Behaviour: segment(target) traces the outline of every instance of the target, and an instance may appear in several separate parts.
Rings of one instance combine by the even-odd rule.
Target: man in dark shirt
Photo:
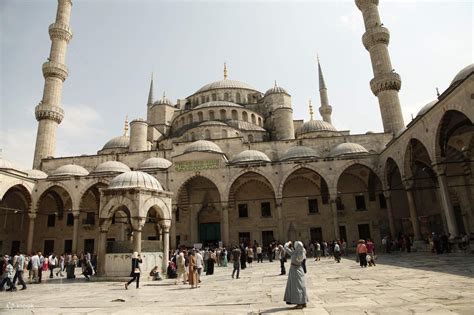
[[[234,247],[232,251],[233,267],[232,277],[233,279],[236,271],[237,273],[237,274],[236,278],[239,279],[240,269],[240,262],[241,252],[239,248],[235,246]]]

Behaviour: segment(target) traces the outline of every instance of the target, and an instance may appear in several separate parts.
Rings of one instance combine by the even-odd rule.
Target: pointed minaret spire
[[[313,109],[312,102],[310,98],[309,101],[309,108],[310,120],[313,120],[313,113],[314,115]]]
[[[319,109],[319,111],[324,121],[332,124],[331,113],[332,115],[332,108],[329,104],[326,85],[324,79],[320,63],[319,56],[317,56],[318,67],[319,85],[319,92],[320,96],[321,106]]]
[[[127,136],[128,136],[129,125],[128,118],[128,114],[125,119],[124,126],[124,134],[122,135]]]
[[[228,77],[228,70],[225,62],[224,65],[224,79],[225,81]]]
[[[274,87],[277,87],[277,81],[275,79],[274,83]]]
[[[153,73],[152,71],[151,77],[150,88],[149,90],[148,103],[146,104],[151,105],[152,105],[154,101],[154,97],[153,84]]]

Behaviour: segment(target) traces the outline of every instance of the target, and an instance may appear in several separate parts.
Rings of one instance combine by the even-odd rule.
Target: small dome
[[[282,161],[292,160],[297,159],[319,158],[320,156],[315,150],[309,147],[303,146],[296,146],[287,150],[280,159]]]
[[[130,171],[119,175],[114,178],[110,183],[108,189],[121,189],[140,188],[152,190],[157,191],[162,191],[163,189],[161,185],[158,180],[154,177],[146,173],[138,171]]]
[[[330,157],[336,157],[355,154],[361,154],[368,153],[368,150],[359,144],[355,143],[342,143],[337,145],[332,148],[329,154]]]
[[[9,161],[4,159],[1,156],[0,159],[0,169],[9,169],[18,170],[18,169],[14,164]]]
[[[213,82],[202,87],[198,90],[195,94],[208,91],[210,90],[219,89],[244,89],[257,91],[254,88],[247,84],[246,83],[235,80],[224,79],[219,81]]]
[[[265,97],[271,94],[285,94],[290,95],[285,89],[279,86],[275,85],[275,86],[269,89],[265,92]]]
[[[300,127],[299,132],[301,134],[309,133],[314,132],[328,131],[337,132],[337,129],[331,124],[327,122],[320,120],[311,120],[306,122]]]
[[[243,151],[238,154],[233,158],[232,163],[240,163],[259,162],[271,162],[270,158],[264,153],[256,150],[246,150],[244,151]]]
[[[199,140],[190,144],[185,148],[184,153],[199,152],[208,152],[223,153],[220,147],[214,143],[210,141],[204,140]]]
[[[139,169],[143,170],[152,169],[168,169],[172,164],[172,162],[168,160],[163,158],[156,157],[154,158],[150,158],[144,161],[139,165]]]
[[[130,171],[130,169],[128,166],[121,162],[115,161],[107,161],[98,165],[91,173],[95,174],[100,173],[122,173]]]
[[[174,106],[171,100],[170,100],[165,96],[164,95],[161,99],[153,103],[153,105],[165,105]]]
[[[433,100],[421,108],[417,114],[416,117],[422,116],[423,115],[433,107],[438,101],[439,100]]]
[[[450,85],[452,85],[465,79],[472,73],[474,72],[474,64],[471,64],[467,66],[460,71],[458,73],[454,78],[451,83]]]
[[[103,148],[104,149],[126,148],[128,148],[130,139],[128,136],[119,136],[114,138],[113,138],[106,143]]]
[[[213,107],[237,107],[241,108],[244,107],[240,105],[232,102],[226,101],[211,101],[199,105],[193,108],[194,109],[199,109]]]
[[[38,179],[43,179],[48,177],[48,176],[45,172],[38,170],[33,169],[31,170],[25,170],[29,178]]]
[[[81,166],[73,164],[69,164],[58,167],[56,170],[52,171],[50,176],[85,176],[89,174],[89,173],[86,169]]]

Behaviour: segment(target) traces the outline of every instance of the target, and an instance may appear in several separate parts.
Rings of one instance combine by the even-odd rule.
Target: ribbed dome
[[[18,168],[12,163],[11,162],[0,157],[0,169],[11,169],[18,170]]]
[[[423,115],[428,111],[438,102],[437,100],[433,100],[424,106],[420,109],[416,116],[418,117]]]
[[[138,171],[130,171],[124,173],[117,176],[110,182],[109,189],[124,189],[139,188],[157,191],[163,191],[162,187],[158,180],[154,177],[146,173]]]
[[[86,169],[81,166],[72,164],[69,164],[58,167],[56,170],[52,171],[50,176],[85,176],[89,174],[89,173]]]
[[[253,87],[245,83],[239,81],[233,80],[224,79],[219,81],[213,82],[202,87],[194,94],[211,90],[218,89],[245,89],[252,90],[256,91]]]
[[[95,174],[100,173],[122,173],[130,171],[130,169],[128,166],[121,162],[115,161],[107,161],[98,165],[91,173]]]
[[[38,170],[33,169],[31,170],[25,170],[25,174],[26,172],[29,178],[38,179],[43,179],[48,177],[48,176],[45,172]]]
[[[296,146],[287,150],[279,160],[284,161],[296,159],[302,159],[317,158],[321,156],[313,149],[309,147],[303,146]]]
[[[154,158],[150,158],[144,161],[139,165],[139,169],[143,170],[152,169],[168,169],[172,164],[172,162],[168,160],[163,158],[156,157]]]
[[[194,107],[194,109],[199,109],[213,107],[239,107],[241,108],[244,107],[240,105],[232,102],[226,101],[210,101]]]
[[[161,99],[153,103],[153,105],[165,105],[174,106],[171,100],[169,99],[165,96],[164,95]]]
[[[330,131],[337,132],[337,129],[331,124],[327,122],[320,120],[311,120],[307,122],[306,122],[300,127],[299,132],[301,134],[324,131]]]
[[[264,96],[267,96],[271,94],[285,94],[289,95],[289,94],[284,88],[275,85],[275,86],[271,88],[266,91]]]
[[[330,157],[337,157],[346,155],[359,154],[368,153],[367,149],[362,146],[362,145],[355,143],[341,143],[341,144],[334,146],[331,150],[329,154]]]
[[[264,153],[256,150],[246,150],[244,151],[243,151],[238,154],[233,158],[232,163],[239,163],[258,162],[271,162],[270,158]]]
[[[119,136],[114,138],[113,138],[106,143],[103,148],[104,149],[126,148],[128,148],[130,139],[128,136]]]
[[[190,144],[185,148],[184,153],[197,152],[208,152],[223,153],[220,147],[214,143],[206,140],[199,140]]]
[[[458,73],[454,78],[451,83],[451,85],[452,85],[467,78],[470,74],[474,72],[474,64],[471,64],[467,66],[460,71]]]

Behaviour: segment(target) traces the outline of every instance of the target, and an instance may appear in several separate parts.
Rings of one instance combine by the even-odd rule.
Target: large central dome
[[[219,81],[218,81],[205,85],[198,90],[195,94],[204,92],[216,89],[246,89],[250,90],[257,91],[256,89],[246,83],[235,80],[224,79]]]

